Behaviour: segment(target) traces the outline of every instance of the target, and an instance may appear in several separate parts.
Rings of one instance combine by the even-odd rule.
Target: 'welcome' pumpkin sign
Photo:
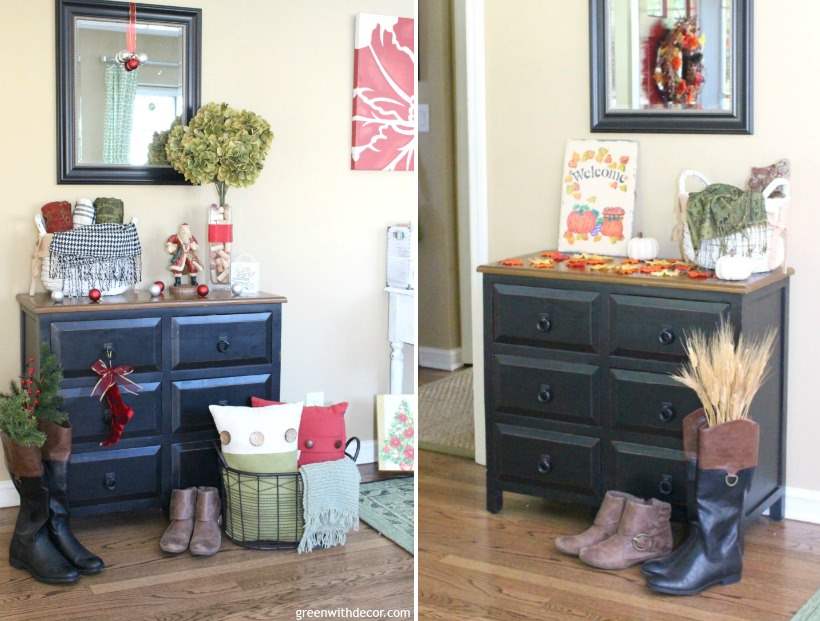
[[[581,252],[622,256],[626,255],[628,242],[632,235],[637,165],[637,143],[632,141],[608,141],[574,140],[568,142],[564,159],[561,210],[558,246],[560,251]]]

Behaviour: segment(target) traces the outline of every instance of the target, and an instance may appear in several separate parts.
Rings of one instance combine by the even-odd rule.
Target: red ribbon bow
[[[91,370],[101,376],[91,393],[92,396],[99,396],[101,401],[107,392],[115,385],[120,385],[124,391],[130,394],[137,394],[142,388],[127,377],[134,372],[134,368],[124,365],[109,367],[103,360],[99,359],[91,366]]]

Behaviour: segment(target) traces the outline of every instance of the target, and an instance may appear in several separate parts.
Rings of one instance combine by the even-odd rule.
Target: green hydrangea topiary
[[[224,103],[209,103],[202,107],[186,126],[181,125],[171,128],[165,148],[168,162],[192,184],[215,183],[219,197],[219,205],[224,205],[228,187],[246,187],[253,184],[261,171],[272,142],[273,134],[267,121],[253,112],[234,109]]]

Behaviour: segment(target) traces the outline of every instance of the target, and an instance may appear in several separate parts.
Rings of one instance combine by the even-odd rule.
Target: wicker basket
[[[214,444],[218,458],[219,478],[221,490],[223,531],[230,540],[243,547],[264,550],[297,548],[304,530],[303,481],[300,472],[274,473],[257,473],[239,470],[231,467],[226,463],[219,444]],[[348,439],[344,454],[355,462],[360,451],[361,441],[355,436]],[[357,446],[352,456],[347,450],[354,441]]]
[[[687,260],[707,269],[714,269],[718,258],[724,254],[730,254],[749,257],[752,262],[752,272],[757,273],[770,271],[779,267],[785,262],[785,233],[786,229],[785,218],[791,196],[789,180],[781,178],[773,180],[763,192],[768,222],[767,227],[753,227],[722,239],[703,240],[697,252],[694,250],[688,225],[686,219],[686,211],[689,194],[686,188],[687,180],[694,177],[707,187],[711,182],[701,173],[687,169],[681,173],[679,180],[679,201],[683,225],[683,253]],[[783,196],[773,198],[772,194],[779,189]],[[721,252],[722,247],[726,250]]]
[[[76,287],[70,287],[66,285],[62,279],[50,277],[50,257],[46,253],[41,260],[42,266],[40,272],[40,278],[45,289],[50,292],[59,291],[63,292],[67,297],[79,297],[86,296],[91,289],[95,288],[99,288],[96,283],[90,282],[85,282]],[[101,290],[102,296],[108,296],[119,295],[129,290],[133,286],[128,284],[120,284]],[[41,240],[45,237],[46,233],[45,224],[41,214],[37,214],[34,219],[38,234]],[[132,223],[137,224],[137,219],[132,217]]]

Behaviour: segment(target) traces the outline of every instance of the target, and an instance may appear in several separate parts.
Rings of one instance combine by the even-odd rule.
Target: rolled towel
[[[94,204],[96,215],[95,220],[97,224],[108,223],[123,224],[124,220],[124,206],[123,201],[117,198],[110,198],[103,197],[95,199]]]
[[[75,228],[82,226],[90,225],[95,223],[95,208],[90,198],[79,198],[75,204],[73,214],[73,223]]]

